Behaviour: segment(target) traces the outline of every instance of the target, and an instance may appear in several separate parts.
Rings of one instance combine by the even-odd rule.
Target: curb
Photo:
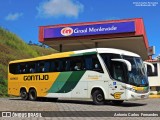
[[[149,95],[149,98],[160,98],[160,95]]]

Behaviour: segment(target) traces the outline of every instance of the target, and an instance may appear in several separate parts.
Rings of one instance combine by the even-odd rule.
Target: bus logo
[[[114,94],[110,94],[116,99],[120,99],[122,94],[124,93],[122,92],[115,92]]]
[[[73,29],[69,27],[66,27],[61,30],[61,34],[64,36],[71,36],[69,35],[73,34]]]

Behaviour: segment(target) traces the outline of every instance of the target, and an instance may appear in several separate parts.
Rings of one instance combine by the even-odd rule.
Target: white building
[[[151,92],[156,94],[158,90],[159,92],[160,90],[160,60],[147,60],[147,62],[149,62],[153,64],[155,68],[155,72],[153,74],[151,68],[151,67],[147,65],[147,70],[149,82],[150,87],[151,91]]]

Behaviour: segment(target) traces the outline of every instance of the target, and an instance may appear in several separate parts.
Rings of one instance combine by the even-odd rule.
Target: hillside
[[[0,28],[0,96],[7,96],[7,73],[8,63],[13,60],[15,60],[29,58],[45,55],[54,53],[57,52],[53,49],[49,48],[44,48],[37,46],[35,46],[31,45],[31,46],[27,44],[16,35],[2,28]]]

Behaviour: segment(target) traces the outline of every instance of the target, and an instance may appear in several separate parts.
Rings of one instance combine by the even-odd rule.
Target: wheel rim
[[[26,97],[27,93],[24,91],[21,92],[21,97],[24,98]]]
[[[103,95],[102,94],[98,94],[97,97],[97,101],[103,101]]]
[[[36,95],[35,92],[31,92],[30,94],[30,98],[33,99],[35,99]]]

